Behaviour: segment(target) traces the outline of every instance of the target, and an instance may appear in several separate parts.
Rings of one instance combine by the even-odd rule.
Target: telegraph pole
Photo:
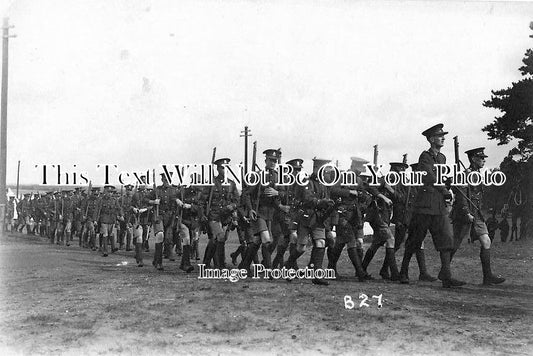
[[[5,223],[4,225],[5,210],[7,201],[6,188],[6,177],[7,155],[7,102],[8,80],[8,51],[9,37],[15,37],[9,35],[9,29],[14,26],[9,26],[9,18],[3,18],[3,41],[2,64],[1,100],[0,118],[1,122],[0,127],[0,221],[2,222],[0,225],[0,232],[4,233]]]
[[[241,131],[242,135],[241,133],[240,137],[244,137],[244,172],[245,174],[248,173],[248,137],[252,136],[251,133],[251,132],[248,128],[248,126],[245,126],[244,131]]]

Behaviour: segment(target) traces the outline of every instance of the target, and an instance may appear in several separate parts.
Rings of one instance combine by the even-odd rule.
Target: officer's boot
[[[283,266],[284,262],[284,256],[285,252],[287,249],[287,245],[283,244],[278,244],[275,258],[274,259],[272,265],[273,268],[280,268]]]
[[[184,245],[183,248],[183,253],[181,257],[181,262],[180,269],[188,273],[193,272],[194,268],[190,263],[190,256],[191,246],[189,245]]]
[[[162,242],[160,243],[156,243],[155,245],[155,249],[153,263],[152,263],[155,268],[159,270],[163,270],[163,244]]]
[[[419,249],[416,253],[416,257],[419,268],[420,273],[419,276],[419,280],[422,281],[427,281],[432,282],[437,280],[438,279],[428,274],[425,261],[425,254],[423,249]]]
[[[499,284],[504,282],[505,278],[498,276],[493,275],[491,270],[490,253],[490,249],[485,249],[481,246],[480,253],[480,257],[482,266],[483,276],[483,285]]]
[[[406,248],[404,251],[404,255],[403,257],[402,264],[400,272],[400,283],[405,284],[409,284],[409,273],[408,275],[410,261],[413,253],[411,251]]]
[[[357,246],[356,251],[358,255],[360,260],[363,261],[364,257],[364,251],[362,247],[358,247]]]
[[[176,260],[176,256],[175,249],[174,251],[175,246],[172,242],[172,241],[167,242],[169,243],[165,242],[164,246],[166,247],[167,256],[169,260],[170,261],[174,261]]]
[[[366,271],[369,264],[373,258],[379,247],[379,245],[376,245],[372,244],[367,251],[362,262],[362,265],[365,271]]]
[[[391,271],[391,280],[394,281],[399,281],[400,279],[398,270],[395,257],[395,252],[394,248],[386,248],[386,254],[385,258],[388,262],[386,263],[388,264]]]
[[[214,243],[213,238],[209,239],[205,249],[203,263],[204,264],[206,268],[211,268],[211,261],[213,258],[215,254],[216,250],[215,241]]]
[[[98,234],[99,238],[99,247],[100,251],[102,250],[103,242],[103,238],[102,234]]]
[[[315,272],[318,269],[322,269],[322,266],[325,253],[325,248],[312,247],[315,251],[313,264]],[[316,278],[314,279],[313,279],[312,283],[316,285],[329,285],[329,282],[321,278]]]
[[[66,246],[70,246],[70,244],[71,232],[66,232],[64,233],[65,237],[65,242]]]
[[[26,224],[26,233],[27,235],[31,235],[32,233],[31,227],[30,224]]]
[[[195,260],[196,261],[200,260],[199,245],[199,241],[195,239],[193,242],[193,246],[192,249],[194,253],[195,257],[194,256]]]
[[[339,273],[337,271],[337,263],[340,256],[344,247],[344,244],[336,243],[334,246],[330,247],[327,250],[328,264],[328,269],[333,269],[335,272],[335,279],[340,279],[341,277]]]
[[[383,262],[382,268],[381,268],[379,273],[383,280],[389,280],[391,279],[391,275],[389,273],[389,269],[388,260],[386,257]]]
[[[295,246],[293,247],[295,248],[291,249],[290,254],[287,261],[286,260],[285,267],[288,269],[298,269],[297,264],[297,260],[300,256],[304,254],[304,251],[300,251],[296,248],[296,244],[291,244]]]
[[[348,255],[355,269],[357,278],[361,282],[365,282],[367,278],[366,277],[367,273],[365,271],[362,266],[362,262],[356,250],[356,248],[352,247],[348,249]]]
[[[215,267],[220,269],[224,269],[226,268],[225,263],[225,242],[221,242],[217,241],[216,246],[216,252],[215,254],[216,258],[215,263]]]
[[[441,278],[443,288],[457,287],[461,286],[465,284],[465,282],[457,280],[452,278],[451,274],[450,263],[450,258],[451,250],[440,251],[441,267],[441,271],[439,274]]]
[[[182,239],[180,234],[179,233],[176,239],[175,251],[177,255],[178,256],[182,256],[183,250],[182,243]]]
[[[296,254],[297,252],[297,244],[295,243],[290,243],[289,248],[289,257],[292,254]],[[298,269],[297,260],[295,260],[293,266],[291,267],[297,270]],[[303,253],[299,254],[298,257],[302,255]]]
[[[107,257],[108,255],[108,241],[110,237],[108,236],[102,237],[101,235],[102,239],[103,246],[102,249],[102,253],[103,257]]]
[[[143,265],[142,247],[142,243],[140,242],[136,242],[135,245],[135,256],[136,262],[138,267],[143,267],[144,263]]]

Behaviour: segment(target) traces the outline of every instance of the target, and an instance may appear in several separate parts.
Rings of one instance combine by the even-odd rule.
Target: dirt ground
[[[461,289],[442,289],[440,283],[416,282],[406,285],[378,280],[367,283],[357,283],[345,251],[341,259],[338,272],[347,277],[326,287],[312,285],[310,281],[258,280],[245,279],[235,283],[222,280],[197,280],[198,273],[187,275],[178,269],[179,262],[165,262],[165,271],[159,272],[150,265],[152,253],[145,257],[146,267],[136,267],[132,252],[120,251],[104,259],[100,254],[74,246],[51,245],[43,238],[18,234],[11,234],[0,238],[2,293],[0,332],[0,354],[115,354],[138,355],[165,354],[313,354],[416,355],[420,354],[471,355],[533,355],[533,239],[503,244],[497,241],[492,251],[493,270],[508,279],[503,285],[487,287],[480,285],[482,279],[478,245],[464,244],[452,266],[456,275],[469,283]],[[434,276],[438,271],[438,256],[432,246],[427,246],[428,268]],[[369,298],[369,307],[359,307],[361,292],[369,296],[383,294],[383,307],[378,309],[376,299]],[[379,251],[368,269],[376,277],[385,251]],[[357,305],[352,310],[344,309],[344,298],[350,295]],[[411,279],[415,281],[418,271],[414,258],[411,267]],[[235,237],[228,244],[227,255],[236,248],[237,243]],[[309,260],[306,252],[300,265]],[[201,247],[202,255],[205,242],[203,237]]]

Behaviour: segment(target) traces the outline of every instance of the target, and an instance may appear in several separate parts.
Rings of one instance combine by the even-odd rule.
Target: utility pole
[[[241,133],[240,137],[244,137],[244,172],[245,174],[248,173],[248,137],[252,137],[251,132],[248,128],[248,126],[245,126],[244,131],[241,131]]]
[[[6,178],[7,156],[7,101],[8,79],[8,45],[9,37],[16,37],[9,35],[9,29],[14,26],[9,26],[9,18],[3,18],[3,41],[2,64],[1,100],[0,118],[1,122],[0,127],[0,202],[0,221],[2,222],[0,225],[0,232],[3,233],[5,226],[4,222],[7,199],[6,190]]]

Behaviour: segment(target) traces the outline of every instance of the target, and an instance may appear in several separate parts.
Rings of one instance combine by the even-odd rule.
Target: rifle
[[[213,194],[214,192],[215,184],[213,181],[213,185],[210,188],[209,198],[208,199],[208,203],[206,211],[206,216],[208,216],[211,208]],[[213,150],[211,164],[213,165],[215,160],[216,154],[216,147],[214,147]]]
[[[459,193],[466,201],[478,211],[480,216],[483,222],[485,221],[481,210],[469,197],[470,193],[470,189],[468,185],[467,188],[467,194],[465,194],[462,190],[458,188],[453,190]],[[459,147],[458,136],[454,136],[454,148],[455,164],[459,166],[460,165],[465,169],[466,169],[464,165],[459,158]]]
[[[255,208],[255,212],[257,213],[259,208],[259,204],[261,193],[261,182],[259,182],[257,193]],[[257,150],[257,141],[254,141],[253,144],[253,165],[252,165],[254,172],[255,170],[256,165]]]

